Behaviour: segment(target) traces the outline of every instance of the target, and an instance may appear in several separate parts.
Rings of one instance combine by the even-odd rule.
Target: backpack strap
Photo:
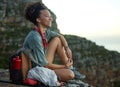
[[[28,72],[32,67],[32,62],[34,62],[37,66],[41,66],[40,65],[37,60],[35,60],[32,54],[30,49],[20,48],[17,52],[17,54],[21,52],[21,57],[20,57],[22,60],[22,65],[21,63],[22,69],[21,67],[22,72],[22,76],[23,78],[21,79],[25,80]]]
[[[40,66],[40,65],[37,60],[35,60],[32,54],[30,49],[27,49],[23,48],[23,52],[28,58],[28,62],[30,60],[36,64],[36,65]]]
[[[22,79],[25,80],[27,76],[28,71],[32,68],[32,66],[31,61],[29,61],[27,56],[22,52],[21,55],[21,61],[22,59],[21,67],[22,75]]]

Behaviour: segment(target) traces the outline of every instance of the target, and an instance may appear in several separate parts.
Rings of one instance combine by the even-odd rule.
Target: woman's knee
[[[70,80],[74,78],[74,74],[71,70],[67,69],[58,69],[56,70],[55,71],[55,72],[60,79],[62,81],[66,81]],[[63,74],[63,72],[64,72],[64,73]]]
[[[54,37],[52,40],[56,42],[60,42],[60,38],[58,37]]]
[[[57,45],[61,42],[60,41],[59,37],[55,37],[51,39],[48,46],[52,46],[53,48],[53,44],[55,46],[59,46]]]
[[[53,37],[55,38],[51,39],[48,45],[48,49],[50,49],[50,50],[55,48],[55,51],[57,47],[60,42],[60,41],[59,37]]]
[[[69,77],[69,79],[74,79],[75,75],[74,75],[73,71],[70,70],[68,75]]]

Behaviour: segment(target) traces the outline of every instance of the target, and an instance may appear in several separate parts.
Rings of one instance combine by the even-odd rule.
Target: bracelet
[[[66,46],[64,48],[66,49],[70,47]]]

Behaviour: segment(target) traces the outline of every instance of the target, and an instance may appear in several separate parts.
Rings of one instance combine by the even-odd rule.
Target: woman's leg
[[[47,52],[46,57],[49,63],[52,63],[54,59],[55,53],[57,54],[60,59],[61,59],[63,64],[65,64],[67,62],[68,58],[65,53],[65,51],[59,38],[60,37],[57,37],[53,38],[50,42],[48,46],[48,48]]]
[[[48,48],[47,52],[46,57],[49,63],[52,63],[53,62],[55,53],[57,53],[57,54],[62,61],[63,64],[65,64],[68,59],[65,53],[65,51],[59,38],[58,37],[54,37],[56,38],[53,38],[50,42],[48,46]],[[67,69],[57,69],[55,70],[54,70],[57,75],[60,79],[62,81],[66,81],[70,80],[74,78],[74,74],[71,70]]]
[[[70,80],[74,78],[74,73],[69,69],[58,69],[54,70],[60,81],[66,81]]]

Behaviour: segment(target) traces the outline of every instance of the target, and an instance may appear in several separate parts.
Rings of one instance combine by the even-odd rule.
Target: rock
[[[9,76],[9,72],[7,68],[7,70],[3,69],[0,69],[0,87],[29,87],[27,86],[20,85],[12,84],[10,83]]]
[[[92,86],[91,86],[87,83],[84,82],[80,80],[74,80],[76,79],[68,81],[64,87],[94,87]]]

